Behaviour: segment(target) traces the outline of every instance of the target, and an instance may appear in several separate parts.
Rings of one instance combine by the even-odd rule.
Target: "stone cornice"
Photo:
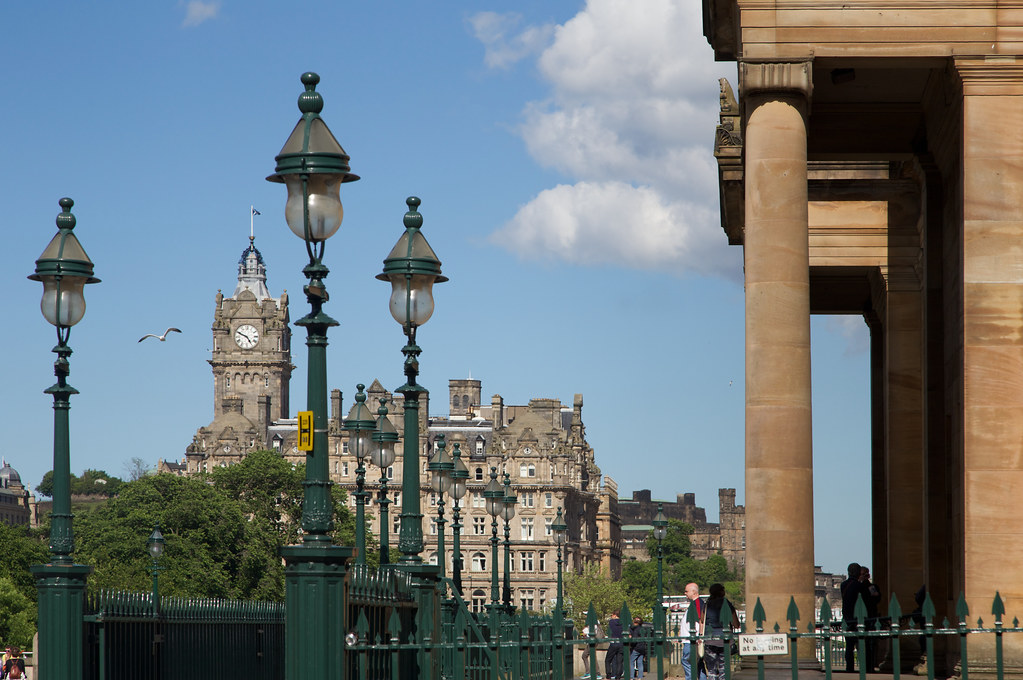
[[[1001,56],[997,57],[954,57],[955,68],[962,82],[963,94],[967,96],[988,96],[1023,95],[1023,59],[1011,56]]]
[[[740,100],[751,95],[764,93],[801,94],[809,103],[812,93],[812,58],[803,60],[785,61],[741,60],[738,65],[740,86]]]

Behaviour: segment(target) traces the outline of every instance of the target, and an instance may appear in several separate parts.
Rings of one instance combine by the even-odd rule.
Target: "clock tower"
[[[238,268],[238,283],[232,296],[226,299],[220,291],[216,296],[216,306],[212,328],[213,342],[211,364],[214,380],[214,419],[224,414],[227,407],[234,411],[237,406],[225,406],[240,398],[242,414],[254,423],[267,423],[289,417],[289,386],[292,369],[290,347],[291,333],[289,325],[288,296],[284,291],[279,298],[272,297],[266,285],[266,270],[262,255],[254,245],[254,237],[250,236],[250,245],[242,252]],[[269,413],[260,413],[269,406]]]

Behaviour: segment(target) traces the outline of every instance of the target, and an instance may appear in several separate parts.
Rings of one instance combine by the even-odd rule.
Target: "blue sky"
[[[603,472],[616,480],[623,497],[645,487],[664,500],[691,491],[715,519],[718,487],[743,488],[743,301],[741,248],[728,247],[717,216],[716,168],[711,154],[720,76],[736,82],[734,64],[716,63],[703,36],[697,0],[469,2],[311,3],[299,10],[282,2],[6,3],[0,13],[7,34],[1,44],[4,213],[5,377],[0,386],[7,436],[3,455],[33,486],[52,465],[51,363],[55,332],[37,310],[41,286],[25,278],[52,236],[60,196],[75,199],[76,232],[104,282],[86,288],[88,313],[71,334],[71,384],[82,392],[72,400],[72,469],[100,468],[121,476],[130,457],[179,459],[196,429],[212,420],[210,329],[216,291],[233,292],[238,257],[248,241],[249,205],[257,207],[256,244],[266,259],[270,291],[291,293],[294,319],[302,315],[304,247],[283,222],[284,188],[263,180],[296,121],[301,72],[318,71],[326,120],[363,180],[344,187],[345,222],[327,245],[329,313],[342,323],[330,334],[329,385],[344,390],[347,410],[356,383],[378,379],[392,389],[401,383],[401,332],[386,310],[389,286],[373,279],[400,233],[406,195],[421,197],[424,231],[451,281],[436,288],[436,313],[420,332],[422,382],[433,392],[435,409],[445,409],[448,378],[478,377],[486,397],[499,392],[509,404],[584,394],[587,434]],[[867,330],[861,319],[813,319],[816,562],[837,572],[853,559],[869,562],[869,450]],[[302,334],[296,332],[292,410],[304,406],[306,361]],[[185,331],[164,344],[137,339],[172,325]]]

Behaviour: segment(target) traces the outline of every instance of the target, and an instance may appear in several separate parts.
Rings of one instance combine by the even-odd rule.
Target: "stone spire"
[[[247,290],[253,293],[257,300],[272,298],[266,285],[266,268],[261,253],[254,245],[254,236],[250,235],[250,245],[243,251],[239,260],[238,277],[238,283],[233,295],[236,300],[241,292]]]

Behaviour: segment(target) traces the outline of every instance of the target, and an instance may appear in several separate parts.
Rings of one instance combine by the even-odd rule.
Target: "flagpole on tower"
[[[250,242],[254,241],[254,216],[262,214],[259,211],[255,210],[254,206],[250,205]]]

